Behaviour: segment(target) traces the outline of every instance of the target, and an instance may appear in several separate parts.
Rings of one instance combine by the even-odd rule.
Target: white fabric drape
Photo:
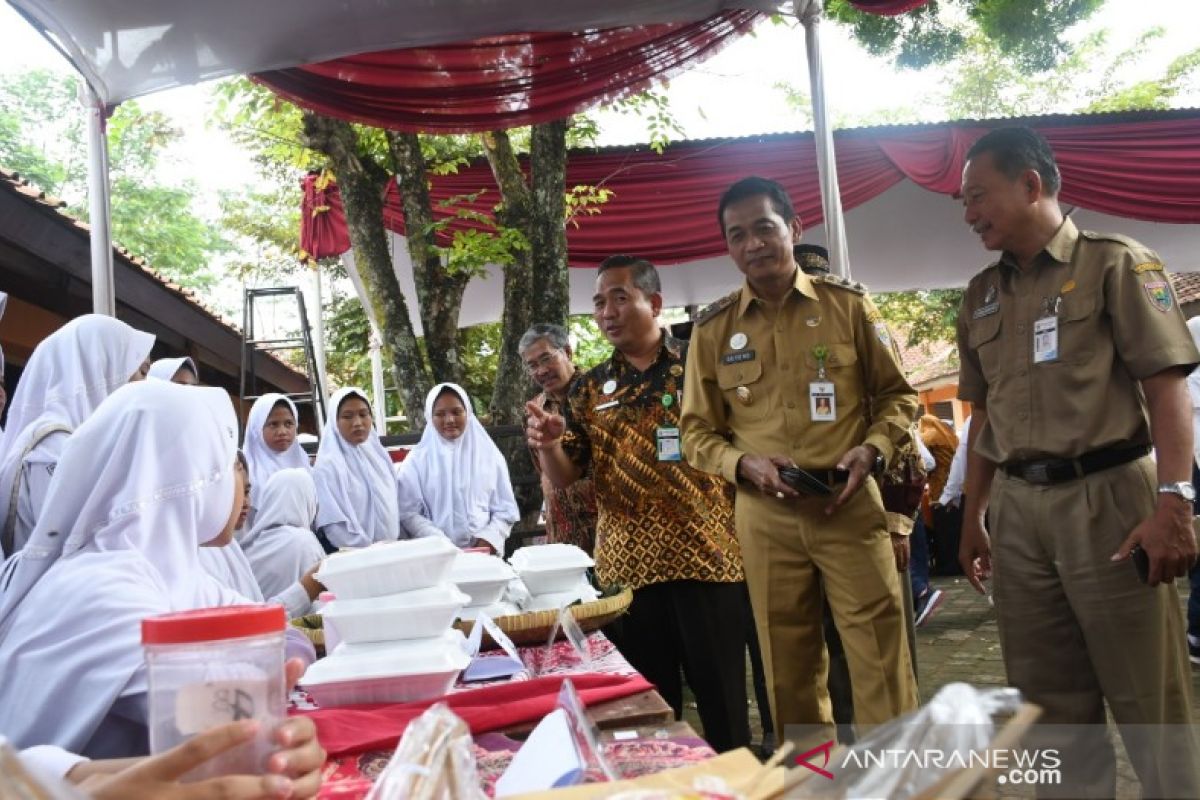
[[[171,381],[181,367],[187,366],[197,378],[199,374],[194,361],[189,357],[159,359],[154,361],[147,373],[147,377]]]
[[[228,395],[220,389],[186,387],[158,380],[129,384],[113,393],[68,439],[49,491],[45,510],[26,548],[5,565],[0,588],[0,729],[20,747],[49,743],[77,752],[89,753],[88,744],[119,698],[145,692],[140,620],[150,615],[248,601],[221,587],[197,566],[198,545],[218,535],[233,511],[236,420]]]
[[[29,445],[49,426],[59,425],[74,431],[115,390],[129,382],[129,378],[149,355],[155,338],[111,317],[92,314],[71,320],[40,343],[33,352],[9,403],[8,424],[0,443],[0,525],[6,519],[14,487],[20,478],[23,463],[38,460],[37,448],[26,454]]]
[[[270,477],[259,496],[261,504],[253,527],[241,537],[241,545],[262,593],[269,597],[284,591],[324,558],[325,552],[311,530],[317,511],[317,499],[315,483],[307,469],[282,469]]]
[[[509,531],[520,515],[512,490],[508,469],[504,458],[476,416],[468,394],[457,384],[445,383],[437,385],[428,393],[425,403],[426,426],[419,443],[402,462],[398,479],[399,508],[402,520],[417,515],[426,519],[458,546],[467,547],[475,537],[484,538],[501,554]],[[433,408],[437,397],[445,388],[453,391],[463,403],[467,413],[467,423],[461,436],[449,442],[437,432],[433,423]],[[431,531],[405,523],[411,532],[421,535]]]
[[[344,526],[349,538],[344,541],[332,541],[335,546],[364,545],[374,542],[398,539],[399,520],[396,502],[396,484],[391,461],[374,428],[363,445],[353,445],[342,437],[337,426],[338,411],[343,401],[352,396],[357,397],[371,405],[364,392],[356,388],[343,388],[334,394],[330,404],[330,413],[321,437],[313,473],[318,499],[317,527]]]
[[[263,430],[269,416],[278,403],[285,403],[298,423],[299,417],[294,401],[282,394],[269,392],[256,400],[248,415],[243,441],[242,450],[247,460],[251,485],[251,505],[253,512],[246,525],[250,524],[258,510],[261,493],[271,476],[279,470],[289,468],[310,469],[309,458],[297,438],[285,452],[279,453],[272,449],[265,440]]]

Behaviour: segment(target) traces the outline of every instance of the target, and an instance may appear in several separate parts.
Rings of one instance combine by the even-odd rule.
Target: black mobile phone
[[[794,490],[811,495],[822,496],[828,496],[833,493],[833,489],[811,473],[797,467],[779,467],[778,471],[781,480]]]
[[[1144,549],[1139,545],[1134,545],[1130,552],[1130,558],[1134,565],[1140,580],[1143,584],[1148,584],[1150,569],[1150,564],[1148,555]]]

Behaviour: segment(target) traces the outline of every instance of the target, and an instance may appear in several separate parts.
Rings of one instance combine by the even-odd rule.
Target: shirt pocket
[[[717,381],[733,419],[756,420],[764,417],[770,404],[763,377],[763,368],[761,360],[757,359],[733,364],[718,364],[717,369]]]
[[[1098,298],[1097,291],[1085,294],[1068,294],[1061,297],[1059,312],[1059,361],[1068,364],[1080,364],[1090,362],[1095,353],[1098,332],[1095,320]]]
[[[967,344],[969,349],[977,354],[985,380],[992,384],[998,379],[1003,371],[1004,363],[1000,335],[1002,324],[1001,314],[997,312],[971,321],[967,329]]]

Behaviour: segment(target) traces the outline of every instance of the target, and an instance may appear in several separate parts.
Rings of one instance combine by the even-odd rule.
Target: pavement
[[[996,615],[987,598],[979,594],[961,577],[934,577],[931,582],[946,593],[945,601],[917,632],[919,688],[921,702],[925,703],[944,685],[958,680],[978,687],[1007,685],[999,643]],[[1140,798],[1137,781],[1114,732],[1113,738],[1118,751],[1118,777],[1116,798]],[[751,732],[756,744],[761,738],[761,725],[750,682],[748,666],[747,692],[751,702]],[[1193,694],[1192,722],[1200,725],[1200,669],[1192,668]],[[684,717],[697,731],[702,729],[693,700],[688,694]],[[1186,612],[1188,583],[1176,581],[1182,609]],[[1000,793],[999,798],[1033,797],[1032,792],[1024,793],[1010,791]]]

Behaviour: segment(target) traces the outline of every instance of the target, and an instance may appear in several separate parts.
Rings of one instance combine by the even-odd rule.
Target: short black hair
[[[645,259],[625,254],[617,254],[607,258],[599,265],[597,275],[602,274],[607,270],[627,267],[631,269],[634,284],[646,297],[662,291],[660,278],[654,265]]]
[[[990,131],[975,142],[967,152],[966,159],[970,160],[984,153],[992,154],[995,168],[1011,180],[1016,180],[1026,169],[1033,169],[1040,175],[1043,187],[1048,195],[1056,197],[1061,186],[1061,176],[1052,150],[1046,140],[1035,130],[1025,126],[1002,127]]]
[[[789,195],[782,185],[775,181],[757,176],[751,176],[742,179],[730,186],[721,196],[717,213],[719,226],[724,240],[725,235],[724,212],[729,205],[750,197],[767,196],[773,208],[787,223],[797,216]]]

